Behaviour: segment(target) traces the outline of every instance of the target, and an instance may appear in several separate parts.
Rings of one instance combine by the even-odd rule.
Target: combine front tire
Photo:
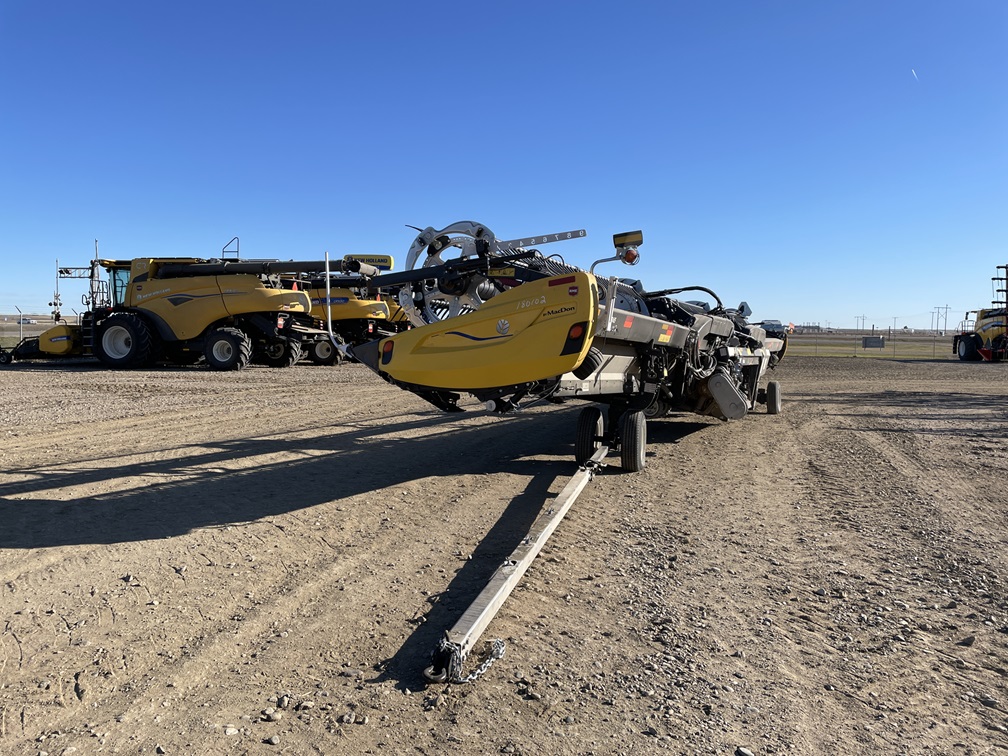
[[[248,335],[239,329],[231,327],[220,327],[211,332],[207,338],[204,353],[207,363],[211,369],[219,371],[239,370],[245,368],[251,360],[252,344]]]
[[[767,383],[766,394],[766,399],[767,413],[773,415],[780,414],[782,403],[780,384],[774,380]]]
[[[621,463],[624,470],[628,472],[637,472],[645,468],[646,462],[645,458],[646,448],[646,419],[643,411],[639,410],[625,412],[621,417],[619,426],[621,451]]]
[[[595,406],[584,407],[578,416],[575,445],[575,460],[579,466],[583,466],[599,448],[604,437],[604,422],[602,410]]]
[[[94,344],[94,353],[101,363],[108,367],[126,369],[142,367],[150,364],[153,358],[153,339],[150,329],[145,321],[135,314],[127,312],[112,314],[102,322],[98,329]]]
[[[978,351],[977,337],[972,334],[962,335],[958,340],[957,352],[960,361],[980,361],[982,358]]]

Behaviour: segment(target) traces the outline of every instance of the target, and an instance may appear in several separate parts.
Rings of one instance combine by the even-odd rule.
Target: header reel
[[[494,296],[524,281],[574,270],[562,262],[544,257],[533,246],[586,237],[584,229],[504,241],[499,241],[491,230],[482,224],[470,221],[459,221],[439,230],[429,227],[420,232],[407,252],[405,271],[430,270],[430,278],[413,277],[411,286],[400,289],[399,303],[412,323],[418,327],[473,312]]]

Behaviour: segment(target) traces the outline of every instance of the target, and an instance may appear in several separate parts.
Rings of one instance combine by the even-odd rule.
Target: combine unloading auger
[[[614,235],[615,255],[596,262],[588,272],[564,263],[558,255],[544,256],[536,247],[553,242],[584,237],[584,230],[500,242],[486,226],[465,220],[440,230],[428,228],[419,233],[408,252],[405,272],[380,276],[373,285],[400,286],[399,301],[415,328],[394,336],[354,347],[353,355],[386,379],[448,411],[458,411],[462,392],[482,400],[489,411],[508,412],[532,401],[578,399],[609,405],[607,414],[594,405],[582,410],[575,437],[575,457],[583,465],[603,443],[620,451],[623,469],[638,471],[645,465],[646,420],[684,411],[727,420],[739,419],[763,403],[771,415],[780,411],[780,390],[776,381],[760,387],[762,377],[783,356],[787,335],[773,334],[747,322],[748,305],[727,310],[712,290],[699,286],[647,291],[638,280],[595,277],[594,266],[611,259],[634,265],[643,239],[641,231]],[[673,296],[695,289],[713,296],[715,308],[677,299]]]

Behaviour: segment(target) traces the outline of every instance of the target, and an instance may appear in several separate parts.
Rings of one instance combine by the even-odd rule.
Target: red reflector
[[[383,353],[388,354],[392,352],[394,345],[392,341],[386,341],[383,347]]]
[[[584,328],[582,324],[576,324],[571,327],[569,331],[568,338],[572,340],[580,338],[584,332]]]
[[[576,280],[574,276],[568,276],[560,278],[556,278],[549,281],[549,286],[565,285],[573,283]]]
[[[373,333],[374,329],[374,324],[372,323],[368,323],[368,333]]]

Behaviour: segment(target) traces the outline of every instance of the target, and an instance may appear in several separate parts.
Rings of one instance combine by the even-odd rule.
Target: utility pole
[[[18,321],[19,323],[19,342],[23,340],[23,314],[19,307],[15,305],[15,309],[18,311],[19,315]]]

